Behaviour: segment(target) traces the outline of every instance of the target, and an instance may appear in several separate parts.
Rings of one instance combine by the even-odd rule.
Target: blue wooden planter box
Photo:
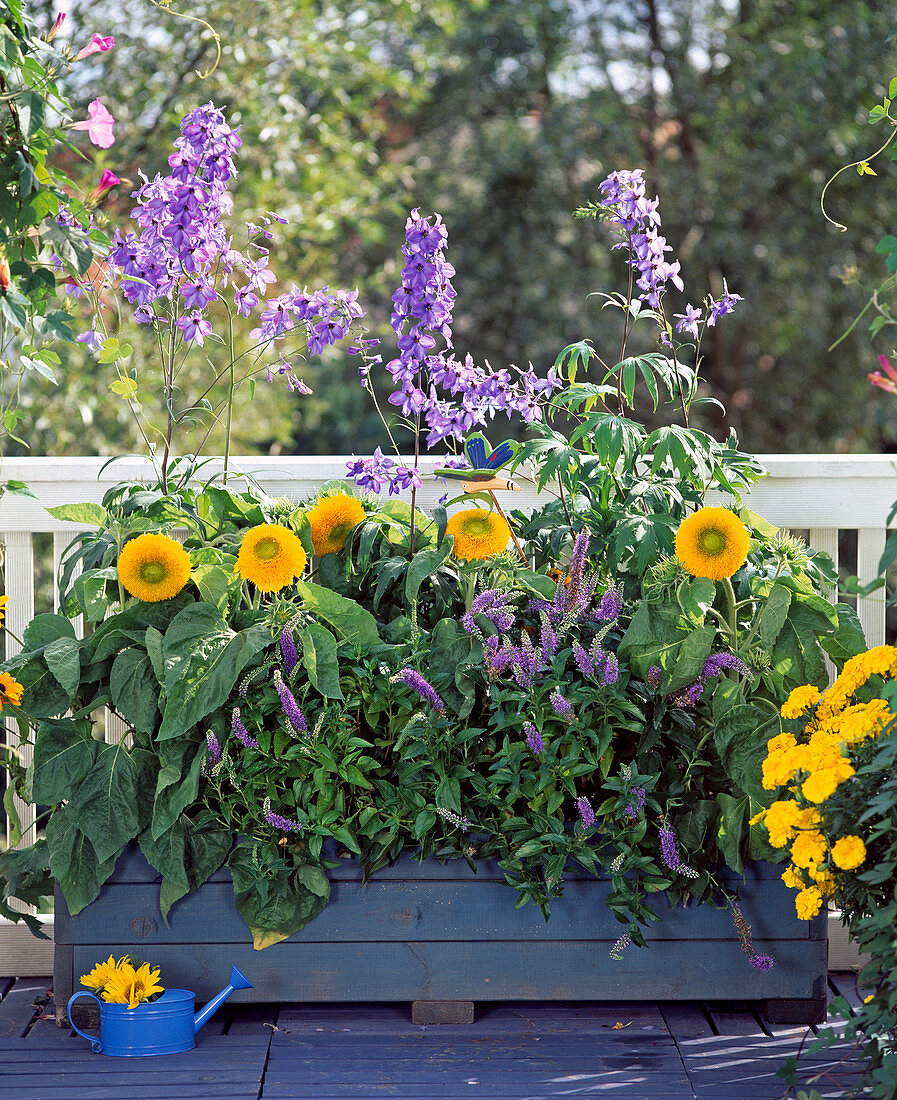
[[[472,1002],[510,1000],[658,1000],[739,999],[771,1001],[776,1020],[818,1019],[825,1000],[827,949],[825,913],[807,923],[796,918],[792,892],[780,880],[781,867],[760,863],[748,865],[744,881],[734,875],[757,950],[776,957],[772,971],[754,971],[743,953],[729,913],[701,905],[670,908],[661,894],[653,901],[663,919],[646,930],[648,950],[630,946],[616,962],[608,953],[623,929],[604,904],[611,884],[592,877],[570,877],[546,924],[537,906],[514,907],[515,895],[495,865],[483,861],[475,875],[464,861],[419,863],[408,856],[376,873],[365,885],[355,863],[331,870],[332,894],[325,911],[286,942],[257,952],[234,905],[230,874],[225,868],[173,907],[167,926],[158,906],[158,876],[134,844],[125,853],[95,902],[73,917],[56,889],[54,990],[56,1005],[64,1005],[83,975],[99,960],[129,952],[162,967],[164,984],[195,990],[199,1004],[216,994],[235,963],[255,985],[234,995],[234,1000],[321,1002],[384,1001]]]

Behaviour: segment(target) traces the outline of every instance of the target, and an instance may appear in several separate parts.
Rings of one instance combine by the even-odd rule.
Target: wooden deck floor
[[[812,1028],[769,1025],[749,1003],[694,1003],[518,1002],[478,1006],[473,1025],[413,1026],[409,1006],[396,1004],[226,1006],[200,1031],[196,1049],[186,1054],[146,1059],[111,1058],[92,1053],[85,1039],[55,1026],[48,979],[0,979],[0,1100],[187,1100],[373,1100],[380,1097],[407,1100],[547,1100],[551,1098],[612,1097],[621,1100],[774,1100],[786,1092],[775,1071],[812,1036]],[[802,1057],[801,1082],[813,1082],[824,1098],[856,1095],[857,1062],[853,1048]],[[832,974],[830,988],[857,1003],[852,974]]]

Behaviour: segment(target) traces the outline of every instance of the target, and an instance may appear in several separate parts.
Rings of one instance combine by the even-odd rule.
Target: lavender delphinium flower
[[[234,708],[231,720],[231,727],[232,731],[238,740],[247,748],[254,749],[258,748],[258,742],[249,734],[241,720],[241,713],[239,708]]]
[[[440,717],[445,717],[446,711],[445,703],[434,689],[418,671],[410,668],[404,668],[390,678],[392,682],[404,683],[419,695],[423,700],[427,702]]]
[[[661,826],[659,832],[661,847],[661,855],[663,862],[667,868],[682,874],[690,878],[698,878],[697,872],[681,862],[675,835],[671,827],[664,821]]]
[[[552,708],[557,715],[568,720],[573,719],[573,706],[561,693],[557,688],[549,695],[549,701]]]
[[[296,733],[303,733],[307,731],[307,723],[291,691],[284,682],[279,669],[275,669],[273,678],[274,684],[280,698],[283,711],[293,727]]]
[[[534,724],[527,720],[523,725],[523,729],[526,736],[526,740],[529,747],[535,755],[541,754],[544,750],[544,741],[540,733]]]

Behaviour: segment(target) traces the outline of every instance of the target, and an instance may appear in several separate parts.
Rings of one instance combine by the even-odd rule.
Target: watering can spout
[[[205,1006],[194,1018],[194,1033],[199,1030],[235,990],[249,988],[253,988],[253,984],[233,965],[229,984],[210,1001]]]

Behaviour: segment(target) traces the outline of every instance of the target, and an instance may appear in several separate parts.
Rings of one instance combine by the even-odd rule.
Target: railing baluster
[[[831,558],[837,574],[839,562],[838,532],[837,528],[809,528],[809,544],[812,549],[827,553]],[[830,602],[835,603],[838,599],[837,586],[824,586],[823,594]],[[824,659],[830,683],[834,680],[837,674],[837,669],[827,654]]]
[[[858,529],[857,558],[857,573],[861,584],[868,583],[877,576],[879,561],[886,541],[886,532],[884,528],[863,527]],[[882,645],[885,641],[885,596],[882,588],[868,596],[859,597],[857,601],[857,613],[869,647]]]
[[[9,597],[6,612],[5,650],[7,659],[22,650],[20,640],[34,615],[34,558],[32,533],[25,531],[10,531],[4,536],[6,593]],[[13,805],[21,823],[24,845],[34,841],[35,807],[14,795]],[[10,719],[5,722],[5,737],[8,744],[17,750],[20,762],[25,766],[30,765],[33,753],[31,745],[21,742],[16,722]],[[35,912],[34,907],[12,902],[13,907],[22,912]],[[11,840],[9,821],[6,823],[7,841]]]

